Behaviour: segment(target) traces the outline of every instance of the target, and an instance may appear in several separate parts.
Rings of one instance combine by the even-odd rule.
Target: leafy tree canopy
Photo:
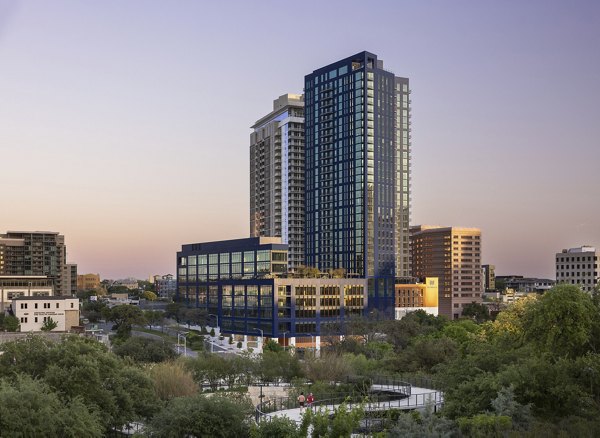
[[[114,346],[113,351],[115,354],[123,358],[128,357],[139,363],[155,363],[175,359],[177,355],[171,344],[163,340],[140,337],[130,337],[123,343]]]
[[[179,437],[190,436],[223,438],[248,436],[250,427],[250,417],[253,411],[253,407],[249,400],[243,397],[223,396],[219,394],[212,394],[211,396],[197,395],[189,397],[181,397],[172,399],[168,404],[165,409],[155,416],[150,423],[151,435],[159,438],[164,437]]]

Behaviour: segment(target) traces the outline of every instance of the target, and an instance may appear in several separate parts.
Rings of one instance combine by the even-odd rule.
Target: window
[[[257,255],[256,260],[259,262],[265,262],[270,261],[270,251],[266,250],[259,250],[261,251],[257,251]]]
[[[58,310],[59,307],[59,303],[56,303],[56,307]]]

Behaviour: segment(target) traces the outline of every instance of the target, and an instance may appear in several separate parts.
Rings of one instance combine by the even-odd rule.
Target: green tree
[[[414,338],[420,335],[425,335],[437,332],[450,322],[443,316],[438,317],[428,314],[422,310],[418,310],[410,313],[400,320],[389,320],[383,321],[380,325],[380,329],[386,336],[386,340],[394,346],[396,350],[401,350],[407,347]]]
[[[490,315],[488,307],[486,305],[479,303],[473,302],[468,304],[463,307],[462,316],[468,318],[472,319],[479,323],[481,323],[490,319]]]
[[[185,363],[194,376],[195,380],[200,384],[207,383],[211,388],[215,389],[219,386],[219,381],[226,378],[228,371],[228,365],[225,358],[219,355],[207,353],[203,354],[199,354],[197,358],[190,359]]]
[[[51,331],[58,327],[58,323],[55,321],[50,317],[43,322],[43,324],[40,330],[47,332]]]
[[[80,398],[76,397],[63,402],[58,395],[45,382],[23,375],[17,375],[11,382],[5,378],[0,380],[0,429],[2,436],[13,437],[100,437],[104,435],[99,413],[89,410]]]
[[[154,283],[150,283],[149,281],[142,280],[138,280],[138,285],[141,289],[145,291],[156,292],[156,286]]]
[[[181,397],[172,399],[163,410],[153,417],[149,425],[151,436],[160,438],[164,437],[168,438],[190,436],[223,438],[248,436],[250,428],[249,416],[253,411],[253,406],[246,398],[229,395],[214,394],[209,397],[202,395],[197,395],[189,397]]]
[[[143,312],[145,320],[150,327],[152,326],[163,325],[165,317],[165,313],[163,311],[159,310],[147,310]]]
[[[307,436],[301,434],[299,426],[295,421],[286,417],[272,417],[265,421],[261,421],[257,424],[253,424],[250,433],[250,438],[304,438]]]
[[[599,341],[593,338],[594,325],[598,325],[598,309],[594,304],[591,297],[576,286],[561,284],[546,292],[538,301],[528,308],[524,315],[523,322],[525,339],[533,343],[540,351],[559,356],[575,357],[600,346]]]
[[[20,327],[20,323],[18,318],[12,315],[2,315],[3,320],[0,320],[1,326],[0,328],[9,332],[15,332],[19,331]]]
[[[400,413],[393,423],[387,436],[390,438],[449,438],[457,436],[457,426],[455,422],[434,413],[433,405],[427,405],[422,413],[415,411],[411,413]]]
[[[127,286],[118,285],[109,286],[107,290],[109,294],[116,294],[114,293],[124,294],[122,293],[130,294],[131,290],[126,287]]]
[[[157,298],[157,294],[149,290],[145,290],[140,296],[140,297],[145,299],[149,301],[155,301]]]
[[[129,337],[134,324],[142,324],[145,322],[142,311],[137,306],[125,304],[126,305],[118,305],[109,310],[107,314],[107,319],[115,323],[115,328],[117,332],[117,336],[121,338],[125,338]]]
[[[113,351],[116,355],[124,358],[128,357],[139,363],[153,363],[162,362],[175,359],[177,355],[172,346],[172,345],[163,340],[140,337],[130,337],[124,342],[113,347]]]
[[[492,402],[492,406],[496,415],[501,416],[505,416],[510,417],[515,428],[523,431],[528,429],[532,421],[531,409],[531,405],[522,405],[516,401],[515,396],[514,386],[512,386],[502,388],[498,393],[498,396]]]
[[[345,402],[335,408],[332,413],[325,410],[318,410],[314,412],[308,408],[303,415],[302,423],[299,429],[299,433],[306,433],[306,424],[312,425],[312,431],[311,436],[315,437],[330,438],[349,438],[352,434],[353,430],[358,427],[361,419],[364,418],[364,408],[360,406],[350,409]]]
[[[270,339],[264,344],[263,351],[280,352],[284,350],[284,348],[277,342],[274,340]]]
[[[101,300],[96,300],[94,301],[84,301],[82,308],[82,316],[87,319],[91,322],[96,322],[102,319],[103,315],[107,312],[108,308],[107,304]]]
[[[194,331],[190,331],[187,335],[186,337],[187,341],[187,347],[195,351],[203,351],[205,347],[204,342],[205,344],[205,340],[204,336],[200,335],[196,332]]]
[[[277,382],[281,380],[290,381],[294,378],[302,375],[302,370],[301,365],[297,357],[291,355],[287,352],[282,350],[278,352],[270,350],[264,351],[264,349],[259,361],[259,370],[262,381]]]
[[[174,302],[166,305],[165,310],[165,317],[168,318],[172,318],[176,320],[178,322],[180,322],[180,315],[179,311],[184,306],[180,303],[178,302]]]
[[[465,436],[476,438],[485,438],[494,437],[501,438],[505,437],[512,428],[512,422],[510,417],[506,416],[498,416],[490,414],[480,414],[469,418],[462,418],[458,419],[458,424],[461,431]]]
[[[450,360],[458,354],[459,350],[459,346],[457,342],[451,338],[443,336],[438,338],[426,337],[419,337],[414,340],[413,343],[393,357],[386,359],[387,367],[393,371],[411,372],[422,371],[431,371],[436,365],[444,363]]]
[[[93,340],[72,335],[64,337],[61,343],[54,343],[39,336],[30,336],[22,340],[7,343],[0,346],[4,352],[0,357],[0,375],[11,376],[17,373],[27,374],[32,377],[42,379],[66,401],[78,398],[93,412],[99,416],[104,431],[108,431],[113,427],[121,427],[129,422],[147,419],[158,409],[158,401],[155,394],[152,382],[147,375],[139,369],[125,364],[115,355],[107,351],[105,346]]]

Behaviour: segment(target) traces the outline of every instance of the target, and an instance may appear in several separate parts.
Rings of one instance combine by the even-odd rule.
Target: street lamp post
[[[290,331],[285,331],[284,333],[283,331],[284,341],[283,348],[285,352],[286,350],[286,334],[290,333],[288,332]]]
[[[186,337],[187,333],[177,333],[177,341],[178,353],[180,350],[180,339],[183,338],[184,354],[184,356],[187,356],[187,342]]]

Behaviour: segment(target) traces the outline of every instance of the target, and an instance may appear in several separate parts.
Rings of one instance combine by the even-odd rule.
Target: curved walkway
[[[412,387],[411,395],[406,398],[381,402],[366,403],[362,405],[366,411],[377,411],[393,409],[407,410],[411,410],[423,408],[430,404],[434,406],[434,409],[443,404],[443,394],[438,391],[433,391],[427,388],[422,388]],[[264,415],[265,418],[282,417],[286,417],[300,423],[304,409],[298,408],[277,411]],[[340,406],[340,404],[330,405],[321,405],[315,403],[315,409],[331,413]],[[357,407],[361,405],[360,403],[346,403],[349,408]]]
[[[382,384],[372,384],[371,390],[391,393],[397,395],[389,397],[387,400],[381,400],[381,397],[375,397],[370,401],[361,403],[353,402],[348,402],[344,404],[350,408],[361,406],[367,411],[378,411],[394,409],[407,410],[422,409],[431,404],[435,410],[443,404],[443,392],[429,388],[417,387],[409,385],[387,384]],[[268,413],[264,413],[258,412],[257,419],[261,418],[266,419],[277,417],[286,417],[297,422],[300,422],[305,408],[295,407],[293,408],[281,409]],[[340,398],[335,400],[314,401],[313,409],[323,411],[329,413],[333,413],[341,404]]]

